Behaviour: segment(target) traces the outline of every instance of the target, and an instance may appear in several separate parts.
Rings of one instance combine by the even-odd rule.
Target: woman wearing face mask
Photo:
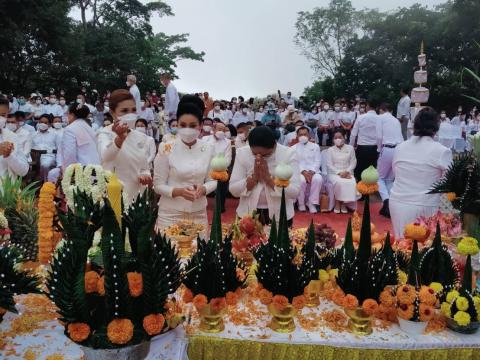
[[[52,121],[52,126],[50,132],[54,133],[56,137],[56,145],[57,149],[56,160],[56,167],[52,169],[48,172],[48,182],[56,183],[60,174],[61,174],[62,158],[61,146],[63,135],[64,130],[61,116],[55,116]]]
[[[207,211],[207,202],[206,195],[215,190],[217,183],[209,178],[210,163],[214,155],[214,146],[204,141],[198,139],[205,105],[201,99],[192,95],[185,95],[180,101],[176,116],[178,123],[178,137],[175,141],[168,143],[161,143],[154,164],[154,189],[160,195],[157,228],[160,231],[180,220],[188,220],[208,226]]]
[[[204,118],[203,121],[200,136],[200,138],[206,138],[211,136],[212,135],[213,127],[213,120],[210,118]]]
[[[40,167],[40,179],[43,181],[47,181],[48,173],[52,168],[56,166],[57,139],[56,135],[53,131],[49,131],[52,120],[50,114],[42,114],[38,121],[36,134],[32,137],[32,150],[35,150],[41,153],[39,161]]]
[[[149,99],[145,98],[140,101],[141,108],[138,115],[139,118],[146,120],[147,124],[147,127],[146,134],[151,136],[153,135],[152,128],[152,124],[154,123],[155,119],[155,115]]]
[[[260,215],[260,220],[265,224],[269,223],[274,215],[278,222],[279,218],[282,190],[274,185],[274,179],[273,174],[276,166],[281,163],[286,163],[292,167],[293,173],[288,185],[285,189],[287,218],[291,227],[293,221],[294,209],[293,205],[300,191],[300,174],[294,149],[276,143],[275,135],[271,129],[265,126],[260,126],[251,131],[248,138],[249,146],[242,147],[237,151],[232,173],[229,189],[233,196],[241,198],[236,212],[239,217],[249,214],[255,209]]]
[[[166,143],[171,142],[177,139],[178,137],[177,133],[178,131],[178,121],[175,119],[170,119],[168,123],[168,130],[166,134],[162,137],[162,143]]]
[[[112,92],[109,100],[110,112],[114,121],[112,125],[101,129],[98,133],[98,150],[102,165],[106,170],[115,171],[120,181],[122,181],[130,201],[134,201],[139,194],[143,193],[146,187],[152,183],[152,178],[150,172],[150,166],[148,162],[149,151],[148,140],[148,136],[141,132],[134,130],[137,119],[138,119],[135,100],[130,92],[124,89],[120,89]]]
[[[226,118],[225,119],[224,111],[222,110],[220,102],[216,101],[215,101],[213,105],[213,109],[208,112],[207,117],[210,118],[215,119],[219,119],[222,123],[227,124],[228,124],[228,122]]]
[[[357,163],[353,146],[345,144],[345,131],[341,128],[336,128],[333,132],[333,139],[334,145],[327,150],[326,157],[328,176],[328,180],[333,186],[335,201],[334,213],[348,213],[348,208],[354,208],[356,200],[359,198],[356,188],[356,182],[353,173]]]
[[[250,123],[240,123],[236,128],[237,134],[235,140],[235,147],[236,151],[241,148],[245,146],[248,146],[248,137],[250,130],[252,126]]]
[[[153,168],[153,162],[156,155],[156,147],[154,139],[152,137],[148,136],[147,142],[148,154],[148,160],[147,158],[148,164],[149,164],[151,169]],[[148,133],[147,132],[147,122],[144,118],[140,118],[136,121],[135,126],[135,130],[136,130],[144,134]]]
[[[35,102],[32,105],[33,118],[36,120],[38,120],[39,119],[41,115],[45,114],[45,108],[43,104],[42,105],[42,100],[40,96],[36,96],[35,98]]]

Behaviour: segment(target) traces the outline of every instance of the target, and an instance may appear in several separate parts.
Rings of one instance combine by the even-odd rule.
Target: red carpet
[[[307,212],[296,212],[293,223],[295,228],[308,226],[313,217],[314,223],[325,223],[334,229],[340,236],[344,236],[348,220],[351,214],[347,214],[323,213],[311,214]],[[392,228],[390,220],[383,217],[378,214],[381,204],[380,202],[376,202],[372,199],[370,208],[371,212],[371,219],[377,228],[377,232],[382,233],[388,230],[392,232]],[[230,223],[234,221],[238,199],[227,199],[226,204],[226,212],[222,216],[222,223]],[[208,198],[208,209],[209,221],[211,221],[213,211],[214,199],[212,198]],[[363,213],[363,202],[358,202],[358,211]]]

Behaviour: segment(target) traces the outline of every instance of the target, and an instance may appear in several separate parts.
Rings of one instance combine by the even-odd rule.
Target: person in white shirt
[[[259,106],[258,110],[255,112],[254,121],[261,121],[263,116],[265,115],[264,106]]]
[[[64,96],[60,96],[59,99],[59,105],[63,112],[62,119],[63,124],[66,126],[68,125],[68,120],[67,116],[68,112],[68,105],[66,104],[66,100]]]
[[[178,128],[178,121],[175,119],[173,119],[168,122],[168,127],[167,132],[162,138],[162,143],[166,143],[171,142],[177,139],[178,138],[177,134]]]
[[[235,140],[235,147],[236,151],[241,148],[247,146],[248,146],[248,137],[250,130],[252,126],[251,123],[240,123],[236,128],[237,134]]]
[[[135,124],[138,118],[136,105],[134,97],[129,91],[123,89],[119,89],[112,92],[109,100],[110,110],[113,117],[114,123],[107,127],[100,129],[97,136],[97,146],[103,168],[110,171],[114,171],[123,185],[130,202],[133,202],[138,196],[142,194],[147,186],[152,184],[152,178],[150,172],[150,166],[148,162],[149,151],[148,140],[148,136],[140,132],[135,130]]]
[[[172,119],[176,119],[177,108],[180,100],[178,94],[177,89],[171,81],[170,74],[164,73],[160,76],[160,80],[163,86],[166,88],[165,93],[165,102],[164,100],[165,114],[168,121]]]
[[[334,106],[334,110],[332,114],[333,127],[336,128],[336,127],[340,127],[342,124],[342,108],[340,103],[339,102],[335,102]]]
[[[340,118],[340,126],[345,130],[346,134],[346,141],[350,142],[350,133],[356,119],[357,115],[355,111],[352,111],[352,106],[351,104],[347,104],[342,107],[342,112]]]
[[[284,101],[285,101],[287,105],[291,105],[294,106],[295,104],[295,100],[292,96],[291,91],[288,91],[286,95],[286,97],[284,97]]]
[[[384,103],[380,105],[379,110],[380,115],[378,116],[376,132],[377,142],[377,150],[379,154],[378,163],[378,168],[379,178],[378,182],[379,188],[379,193],[383,202],[383,206],[380,211],[380,215],[390,218],[389,209],[389,202],[390,192],[393,185],[394,177],[392,167],[393,156],[396,146],[403,142],[403,138],[401,130],[401,123],[391,113],[391,109],[389,104]]]
[[[396,118],[400,121],[402,130],[402,134],[405,140],[407,139],[407,131],[408,125],[410,121],[410,110],[411,100],[408,94],[408,89],[404,88],[400,90],[400,94],[401,98],[398,103],[397,107],[397,111]]]
[[[232,151],[231,140],[225,135],[230,134],[230,132],[223,122],[215,122],[213,135],[201,139],[208,142],[214,146],[214,151],[215,155],[219,154],[223,154],[229,167],[232,160]],[[228,182],[221,182],[218,187],[220,193],[221,213],[225,212],[225,201],[228,190]]]
[[[448,117],[445,110],[442,110],[440,114],[440,120],[441,122],[445,122],[450,123],[451,121],[449,117],[448,119]]]
[[[129,91],[132,95],[134,99],[136,108],[137,110],[137,114],[140,114],[142,106],[141,105],[141,98],[140,91],[136,83],[137,80],[135,75],[129,74],[131,75],[128,75],[126,80],[126,84],[129,89]]]
[[[200,135],[200,138],[207,138],[211,136],[213,131],[213,119],[209,118],[204,118],[202,123]]]
[[[44,106],[45,113],[48,114],[52,115],[54,117],[59,116],[61,117],[64,113],[60,105],[57,104],[57,99],[55,95],[51,94],[49,97],[49,102],[48,104]]]
[[[466,128],[467,132],[467,136],[470,135],[474,135],[480,131],[480,113],[477,113],[468,123]]]
[[[224,112],[221,108],[221,105],[219,101],[215,101],[214,104],[213,109],[208,112],[207,117],[213,119],[219,119],[223,123],[226,125],[228,125],[228,119],[225,118]]]
[[[153,162],[155,158],[156,154],[156,146],[153,137],[149,136],[148,135],[147,144],[146,144],[148,151],[148,156],[147,161],[150,166],[150,169],[153,169]],[[148,129],[148,125],[146,120],[142,118],[140,118],[136,121],[135,126],[135,130],[140,132],[144,134],[147,134]]]
[[[71,164],[79,163],[84,166],[89,165],[100,165],[100,159],[96,145],[96,136],[94,131],[86,120],[89,114],[89,110],[87,106],[81,104],[75,103],[70,106],[67,114],[68,120],[68,125],[64,130],[62,138],[60,151],[62,155],[62,172]]]
[[[355,154],[356,152],[357,165],[354,172],[355,178],[360,182],[361,173],[370,166],[376,167],[378,158],[376,130],[377,126],[378,116],[372,103],[366,101],[365,105],[367,113],[359,116],[355,122],[351,132],[350,145],[356,146]]]
[[[320,146],[310,141],[309,130],[307,127],[302,126],[296,130],[298,143],[292,147],[296,150],[296,157],[301,175],[300,177],[301,183],[299,195],[297,199],[299,211],[306,212],[305,202],[307,193],[309,193],[306,205],[312,214],[317,213],[317,206],[319,205],[320,193],[323,183],[323,179],[320,173],[321,159]]]
[[[17,144],[17,138],[16,134],[6,128],[5,129],[8,114],[9,112],[9,102],[5,99],[0,99],[0,178],[8,175],[11,177],[22,177],[26,175],[29,169],[29,165],[27,159]]]
[[[414,122],[414,136],[396,147],[393,159],[393,169],[395,180],[391,191],[389,205],[395,238],[402,238],[405,225],[413,222],[420,216],[430,217],[437,212],[440,202],[440,194],[428,194],[433,184],[442,178],[444,173],[450,165],[452,160],[452,151],[432,139],[439,128],[438,114],[431,108],[427,107],[419,112]]]
[[[298,143],[298,137],[297,133],[298,129],[299,129],[304,126],[304,124],[302,120],[297,120],[294,125],[294,129],[292,129],[292,131],[285,134],[284,137],[283,145],[288,146],[292,146]],[[284,128],[287,129],[288,126]],[[309,138],[310,136],[310,131],[309,133]],[[292,124],[288,125],[291,126]]]
[[[17,111],[15,114],[15,115],[19,128],[23,128],[24,130],[28,131],[31,137],[36,133],[36,131],[35,127],[30,125],[26,122],[26,118],[25,113],[21,111]]]
[[[32,143],[32,136],[29,131],[18,125],[18,123],[16,114],[9,114],[7,118],[7,122],[5,128],[16,134],[17,140],[17,144],[18,150],[22,152],[28,160],[30,158],[30,154]]]
[[[235,113],[232,120],[232,125],[236,126],[235,127],[239,124],[243,122],[245,123],[250,121],[251,120],[248,114],[249,112],[248,105],[243,103],[240,106],[240,110],[236,112]]]
[[[317,133],[318,143],[321,147],[323,144],[324,136],[327,136],[326,145],[328,146],[332,145],[333,115],[333,114],[328,103],[326,101],[323,105],[322,111],[318,113],[318,128]]]
[[[17,111],[21,111],[28,115],[32,112],[32,107],[30,103],[26,101],[25,97],[23,96],[19,96],[17,100],[19,106]]]
[[[49,132],[52,119],[50,114],[44,114],[39,119],[37,125],[37,132],[32,139],[32,150],[41,151],[39,167],[40,169],[40,179],[44,182],[48,180],[48,172],[56,166],[57,139],[55,134],[50,131]]]
[[[61,167],[63,163],[61,149],[62,151],[62,141],[64,129],[63,128],[63,122],[62,117],[54,117],[52,121],[52,126],[50,132],[54,133],[56,137],[57,154],[56,155],[56,167],[51,169],[48,173],[48,182],[56,183],[61,173]]]
[[[155,115],[154,110],[151,105],[151,101],[147,98],[143,98],[140,103],[141,107],[139,114],[139,118],[143,119],[147,121],[147,127],[146,134],[153,137],[153,127],[155,120]]]
[[[45,113],[45,109],[43,103],[42,105],[42,100],[40,96],[36,96],[35,98],[35,102],[32,106],[32,108],[33,118],[36,120],[43,114]]]
[[[237,152],[231,177],[229,189],[232,195],[240,198],[236,212],[239,217],[249,214],[255,209],[260,216],[260,221],[264,224],[269,224],[274,215],[277,222],[279,220],[282,189],[275,186],[273,174],[277,164],[284,163],[290,165],[293,173],[288,185],[285,189],[286,207],[287,218],[290,226],[292,225],[294,213],[294,203],[298,196],[300,189],[300,175],[295,150],[276,143],[274,131],[265,126],[258,126],[251,131],[248,138],[249,146],[240,148]]]
[[[457,112],[457,114],[452,118],[450,123],[455,126],[460,126],[462,122],[465,118],[465,115],[461,106],[459,106]]]
[[[198,138],[200,133],[200,128],[205,106],[201,99],[192,95],[184,95],[178,106],[178,111],[175,116],[178,121],[178,139],[170,143],[161,143],[154,164],[154,188],[157,194],[161,195],[159,203],[159,208],[156,229],[161,232],[167,227],[176,223],[181,220],[187,220],[208,227],[207,208],[207,200],[206,195],[216,190],[217,182],[210,179],[210,164],[214,154],[214,146]]]
[[[335,200],[334,213],[348,213],[348,209],[354,209],[356,200],[359,198],[356,188],[356,182],[353,174],[357,163],[353,146],[345,144],[345,132],[341,127],[334,130],[333,140],[334,144],[327,150],[326,157],[328,177],[328,181],[333,185],[333,189]]]
[[[76,102],[78,105],[85,106],[88,108],[90,117],[96,112],[96,108],[87,102],[87,100],[84,94],[78,94],[76,98]]]

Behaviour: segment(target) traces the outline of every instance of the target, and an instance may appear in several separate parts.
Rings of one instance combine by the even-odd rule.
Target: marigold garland
[[[85,291],[87,294],[92,293],[94,293],[98,291],[98,283],[100,279],[100,277],[98,273],[94,271],[87,271],[84,276],[84,283]]]
[[[147,334],[151,336],[159,334],[162,330],[164,326],[165,320],[164,316],[161,314],[152,314],[145,316],[143,320],[143,327]]]
[[[227,182],[229,178],[229,175],[227,171],[226,170],[224,171],[211,171],[210,173],[210,177],[214,180],[220,181],[223,182]]]
[[[206,296],[202,294],[197,294],[193,299],[193,304],[197,310],[198,311],[200,311],[204,309],[208,304],[208,300]]]
[[[45,264],[49,262],[56,245],[54,242],[54,236],[53,221],[55,213],[55,208],[54,197],[56,193],[56,189],[54,184],[49,182],[45,182],[40,191],[38,205],[39,216],[38,223],[38,245],[39,249],[38,254],[38,258],[41,263]]]
[[[357,190],[363,195],[368,195],[378,192],[379,186],[378,188],[378,183],[370,184],[366,184],[365,182],[361,181],[360,180],[357,184]]]
[[[90,333],[90,327],[88,324],[84,323],[70,323],[67,327],[67,331],[69,335],[70,338],[75,342],[80,343],[84,341],[89,337]]]
[[[127,275],[128,282],[130,295],[133,297],[137,297],[142,295],[143,291],[143,282],[142,275],[141,273],[133,272],[128,272]]]
[[[133,335],[133,328],[134,330],[133,323],[128,319],[114,319],[108,324],[107,329],[107,336],[110,341],[114,344],[122,345],[128,343],[132,339]]]
[[[289,180],[282,180],[278,178],[275,178],[274,183],[274,184],[276,187],[280,187],[285,188],[289,186]]]

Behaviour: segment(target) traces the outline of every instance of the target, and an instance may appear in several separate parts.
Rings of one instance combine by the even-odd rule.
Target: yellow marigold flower
[[[478,243],[476,239],[472,237],[465,237],[458,243],[457,247],[457,251],[462,255],[476,255],[480,250]]]
[[[329,280],[329,276],[328,272],[322,269],[320,269],[319,272],[319,280],[322,282],[327,282]]]
[[[450,192],[448,193],[447,194],[447,198],[450,202],[454,201],[457,197],[455,192]]]
[[[433,289],[436,293],[439,293],[443,291],[443,287],[440,283],[436,282],[431,282],[433,283],[430,283],[429,287]]]
[[[328,272],[330,276],[331,279],[333,280],[338,277],[338,269],[332,269],[328,270]]]
[[[400,270],[399,269],[398,276],[400,284],[406,284],[407,280],[407,274],[404,272]]]
[[[446,299],[446,301],[450,304],[452,304],[457,297],[459,296],[459,292],[456,290],[452,290],[447,294]]]
[[[480,296],[475,296],[474,295],[473,300],[475,307],[476,307],[480,306]]]
[[[443,302],[441,305],[441,312],[447,317],[451,317],[451,305],[447,302]]]
[[[462,311],[466,311],[467,310],[469,306],[469,302],[468,302],[467,298],[460,296],[456,299],[455,304],[458,310]]]
[[[454,319],[457,324],[461,326],[466,326],[470,324],[471,319],[470,315],[466,312],[462,311],[458,311],[454,316]]]

